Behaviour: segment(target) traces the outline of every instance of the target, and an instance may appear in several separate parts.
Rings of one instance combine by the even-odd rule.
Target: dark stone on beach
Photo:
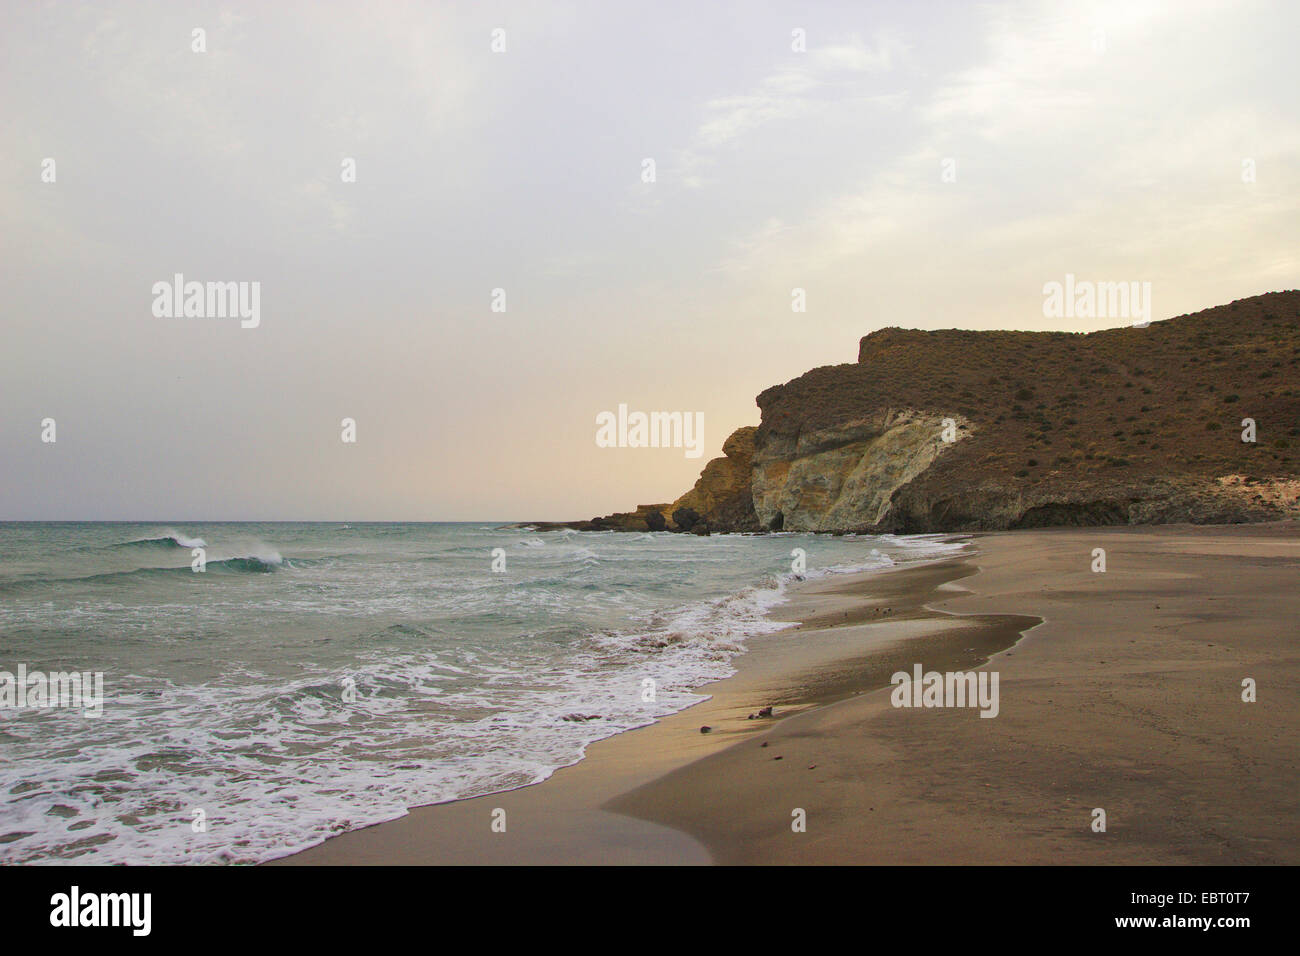
[[[680,531],[690,531],[695,524],[700,521],[700,515],[695,509],[688,507],[683,507],[674,511],[672,517],[674,523]]]
[[[690,533],[701,536],[709,536],[711,533],[708,523],[704,521],[697,521],[692,527]]]
[[[765,748],[769,746],[769,742],[763,742],[759,745],[763,748]]]
[[[773,758],[773,760],[782,760],[783,758],[782,756],[778,755]]]
[[[644,513],[644,518],[646,522],[648,530],[653,532],[665,530],[667,523],[663,514],[656,510],[649,510]]]
[[[773,706],[769,705],[759,710],[757,716],[761,718],[773,716]]]
[[[700,732],[703,734],[711,733],[712,727],[708,725],[704,725],[700,727]]]
[[[576,713],[566,715],[560,718],[565,721],[574,722],[583,722],[598,719],[602,719],[600,715],[587,715]]]

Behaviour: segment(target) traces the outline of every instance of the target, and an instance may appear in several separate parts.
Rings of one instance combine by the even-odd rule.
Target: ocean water
[[[747,637],[782,630],[765,613],[783,600],[795,547],[806,550],[808,575],[884,567],[953,550],[936,538],[635,534],[507,530],[491,524],[211,524],[0,523],[0,670],[102,672],[102,715],[66,708],[0,707],[0,862],[161,863],[255,863],[314,845],[332,834],[401,816],[408,807],[527,786],[580,759],[590,742],[649,723],[701,700],[700,684],[729,675]],[[191,570],[193,546],[206,549],[206,572]],[[503,574],[492,570],[494,549],[506,561]],[[654,682],[654,701],[643,700],[647,678]]]

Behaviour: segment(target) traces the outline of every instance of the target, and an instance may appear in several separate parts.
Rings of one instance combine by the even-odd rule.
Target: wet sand
[[[703,688],[713,698],[650,727],[598,742],[581,762],[530,788],[414,810],[403,819],[344,834],[277,864],[1109,863],[1294,863],[1300,860],[1299,725],[1300,721],[1300,526],[1286,525],[1048,530],[977,536],[969,556],[877,574],[837,576],[799,584],[776,616],[801,626],[752,640],[735,676]],[[1000,713],[984,720],[976,709],[900,709],[890,705],[889,676],[916,663],[928,670],[996,670],[1000,678]],[[1241,680],[1257,680],[1258,702],[1242,703]],[[1092,572],[1093,548],[1106,549],[1107,571]],[[1106,833],[1093,832],[1094,807],[1106,810]],[[506,833],[492,831],[493,810],[505,810]],[[748,719],[764,705],[775,705],[775,719]],[[806,833],[791,829],[796,809],[805,811]]]

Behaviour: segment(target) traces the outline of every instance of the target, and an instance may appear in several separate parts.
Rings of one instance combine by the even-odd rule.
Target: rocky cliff
[[[735,432],[692,489],[671,505],[651,506],[670,530],[739,531],[755,530],[932,532],[1068,525],[1257,521],[1300,516],[1296,444],[1300,437],[1300,291],[1265,294],[1150,325],[1086,333],[882,329],[861,339],[857,363],[818,368],[757,396],[762,424]],[[630,523],[650,527],[640,508]]]
[[[674,502],[665,512],[672,524],[686,530],[693,530],[700,521],[714,530],[745,531],[761,530],[755,511],[752,490],[756,427],[748,426],[737,430],[723,444],[723,457],[713,459],[706,465],[694,487]],[[699,517],[692,521],[686,511],[692,512]]]
[[[708,534],[712,531],[761,531],[754,513],[751,488],[752,463],[757,427],[749,426],[736,430],[723,444],[723,456],[708,462],[692,489],[671,503],[640,505],[632,512],[617,513],[584,521],[562,522],[533,522],[526,525],[539,530],[574,528],[580,530],[653,531],[664,530]]]

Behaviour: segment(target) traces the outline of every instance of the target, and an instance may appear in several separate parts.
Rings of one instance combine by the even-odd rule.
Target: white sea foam
[[[335,833],[402,816],[408,807],[533,784],[581,758],[590,742],[672,714],[702,699],[696,688],[734,672],[733,660],[749,638],[790,627],[769,619],[769,609],[783,602],[789,580],[789,538],[650,536],[542,533],[511,554],[508,574],[489,574],[485,556],[493,543],[510,543],[512,533],[470,529],[458,532],[359,530],[347,536],[347,549],[333,548],[326,533],[275,531],[276,548],[252,534],[208,533],[237,557],[275,563],[283,572],[153,580],[105,594],[61,591],[57,613],[39,596],[3,608],[16,631],[50,619],[67,641],[84,640],[87,655],[120,646],[120,662],[107,664],[105,714],[94,722],[66,713],[0,713],[8,751],[21,757],[0,764],[0,837],[0,860],[111,863],[239,863],[260,861],[313,845]],[[930,559],[963,547],[921,538],[863,538],[853,542],[808,537],[811,577]],[[345,704],[341,690],[349,678],[357,689],[357,702]],[[171,662],[205,661],[206,677]],[[195,809],[206,811],[206,832],[192,830]],[[655,681],[655,701],[642,701],[643,679]],[[159,599],[160,588],[183,588],[172,601]],[[430,553],[428,542],[445,538],[455,544]]]
[[[206,543],[203,538],[195,537],[190,537],[168,528],[167,534],[182,548],[188,548],[205,547]]]

